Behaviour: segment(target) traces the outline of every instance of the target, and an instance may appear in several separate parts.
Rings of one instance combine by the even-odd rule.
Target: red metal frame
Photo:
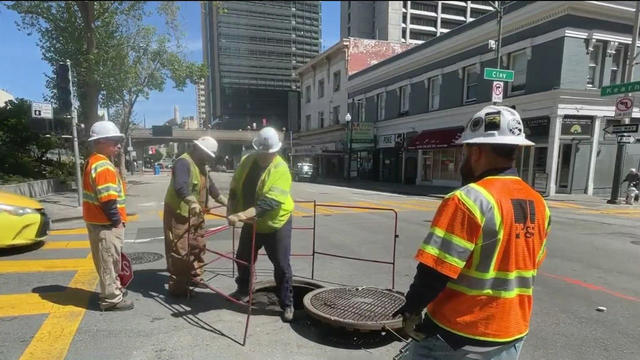
[[[313,227],[292,227],[292,230],[303,230],[312,231],[312,253],[291,254],[291,256],[302,257],[311,257],[311,279],[316,281],[315,274],[315,260],[316,254],[325,256],[367,262],[385,264],[392,266],[392,270],[391,289],[395,288],[396,247],[397,243],[398,214],[396,210],[391,208],[339,205],[318,203],[314,200],[309,201],[295,201],[295,203],[306,203],[313,204]],[[394,216],[394,229],[393,238],[392,261],[387,261],[345,256],[316,250],[316,239],[317,207],[334,208],[358,209],[363,210],[392,212]],[[248,309],[243,337],[242,346],[246,345],[250,320],[252,312],[255,269],[255,263],[256,259],[254,255],[255,251],[256,225],[252,222],[252,253],[250,263],[238,259],[234,256],[236,248],[235,240],[236,226],[223,225],[204,231],[204,239],[230,229],[231,229],[232,237],[232,251],[225,253],[209,249],[205,250],[218,256],[214,259],[200,266],[201,269],[214,262],[224,258],[232,261],[232,275],[235,279],[235,264],[239,263],[250,267],[249,297],[248,302],[239,301],[233,298],[203,281],[201,284],[205,285],[208,289],[237,304],[244,305],[248,305]],[[188,239],[188,254],[190,254],[190,238],[191,234],[190,227],[191,222],[189,220]],[[210,212],[206,213],[221,218],[227,218],[223,215]],[[267,255],[262,252],[257,255]]]

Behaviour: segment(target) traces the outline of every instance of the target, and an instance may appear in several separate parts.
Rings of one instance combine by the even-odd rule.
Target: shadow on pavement
[[[143,270],[134,270],[134,278],[128,287],[128,291],[138,293],[145,297],[153,300],[169,311],[171,316],[177,318],[181,318],[190,325],[226,338],[236,343],[241,345],[241,342],[231,337],[213,326],[197,315],[210,311],[223,309],[237,312],[246,313],[243,307],[232,303],[216,293],[206,290],[202,290],[194,291],[192,296],[188,297],[175,297],[170,295],[167,290],[166,285],[168,281],[168,275],[165,269],[147,269]]]
[[[95,292],[83,289],[70,287],[59,285],[47,285],[33,288],[32,292],[37,294],[44,300],[62,306],[72,306],[80,309],[84,309],[90,311],[100,311],[97,301],[98,294]]]
[[[10,256],[15,255],[21,254],[37,250],[44,246],[45,242],[46,241],[39,241],[35,243],[28,245],[17,247],[15,247],[0,249],[0,257]]]

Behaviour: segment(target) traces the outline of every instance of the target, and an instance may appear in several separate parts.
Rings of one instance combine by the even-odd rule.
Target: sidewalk
[[[349,182],[339,179],[326,179],[318,179],[315,183],[351,188],[400,194],[407,195],[424,196],[440,198],[445,198],[443,197],[457,188],[453,187],[433,186],[416,185],[373,181],[367,180],[352,180]]]

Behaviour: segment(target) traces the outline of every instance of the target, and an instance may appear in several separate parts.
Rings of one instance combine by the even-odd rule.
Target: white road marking
[[[159,237],[154,237],[142,239],[136,239],[124,240],[125,243],[143,243],[156,240],[163,239],[164,239],[164,236],[157,236]]]

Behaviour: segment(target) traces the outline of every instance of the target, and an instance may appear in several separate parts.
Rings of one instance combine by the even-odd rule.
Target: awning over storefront
[[[456,142],[462,134],[464,127],[452,127],[450,128],[445,128],[423,131],[410,141],[407,147],[408,150],[418,150],[433,149],[446,148],[456,146]]]

